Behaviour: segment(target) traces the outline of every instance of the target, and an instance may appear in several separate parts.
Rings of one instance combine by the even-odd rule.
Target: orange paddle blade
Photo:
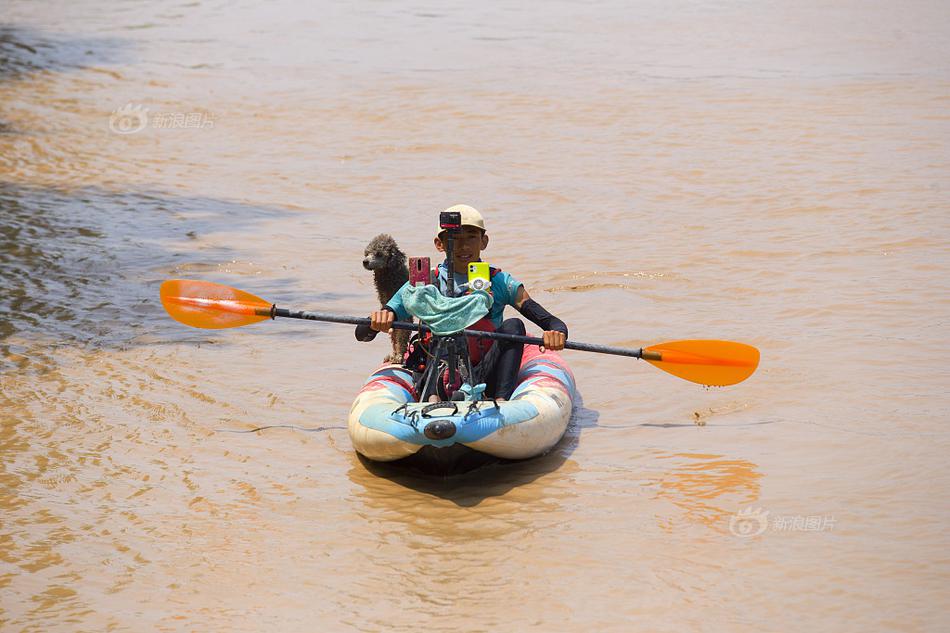
[[[644,348],[644,352],[660,353],[660,359],[651,358],[645,353],[643,359],[657,367],[680,378],[704,385],[725,386],[738,383],[749,377],[758,366],[760,355],[756,348],[742,343],[717,340],[684,340],[657,344]]]
[[[271,318],[272,305],[260,298],[232,287],[205,281],[189,280],[167,280],[161,285],[160,294],[162,303],[166,310],[175,320],[193,327],[209,329],[218,329],[238,327]]]

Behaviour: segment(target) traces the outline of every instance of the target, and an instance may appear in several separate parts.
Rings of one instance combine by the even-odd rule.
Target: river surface
[[[0,625],[2,631],[933,631],[950,629],[950,503],[950,9],[945,1],[729,1],[553,3],[39,2],[4,0],[0,28]],[[388,350],[386,342],[356,343],[350,326],[283,321],[224,331],[191,330],[169,319],[157,299],[164,278],[198,278],[239,287],[289,308],[364,315],[376,306],[371,275],[361,267],[364,246],[376,233],[391,231],[407,254],[435,256],[432,240],[439,210],[462,201],[483,211],[491,240],[483,258],[520,278],[537,300],[568,323],[573,340],[632,347],[669,340],[715,338],[747,342],[763,352],[757,373],[739,386],[707,390],[632,359],[568,352],[582,397],[564,440],[546,457],[443,480],[371,473],[352,450],[344,424],[354,394]]]

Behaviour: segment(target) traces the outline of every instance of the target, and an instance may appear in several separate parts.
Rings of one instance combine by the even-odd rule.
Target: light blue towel
[[[477,291],[460,297],[450,298],[442,295],[434,285],[417,286],[408,286],[402,292],[403,304],[407,311],[431,329],[434,334],[442,336],[456,333],[473,324],[486,315],[491,307],[493,300],[492,296],[484,291]]]

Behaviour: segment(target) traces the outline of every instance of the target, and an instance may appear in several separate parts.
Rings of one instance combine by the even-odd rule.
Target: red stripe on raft
[[[386,386],[378,382],[369,382],[362,387],[358,393],[360,394],[377,390],[382,389],[386,389]]]
[[[395,376],[379,375],[376,376],[360,390],[360,393],[381,388],[385,388],[385,385],[381,384],[386,382],[394,384],[404,389],[409,392],[413,400],[417,399],[417,395],[415,390],[411,384]]]
[[[542,353],[537,345],[526,345],[524,349],[521,366],[522,370],[527,364],[532,363],[536,365],[541,365],[557,369],[564,372],[574,379],[573,373],[564,361],[560,354],[556,352],[547,350]]]

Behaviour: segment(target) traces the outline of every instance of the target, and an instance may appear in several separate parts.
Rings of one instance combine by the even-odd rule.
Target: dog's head
[[[363,265],[367,270],[378,270],[378,269],[399,267],[405,264],[406,260],[405,254],[401,251],[393,238],[387,234],[380,234],[373,238],[367,246],[364,252]]]

